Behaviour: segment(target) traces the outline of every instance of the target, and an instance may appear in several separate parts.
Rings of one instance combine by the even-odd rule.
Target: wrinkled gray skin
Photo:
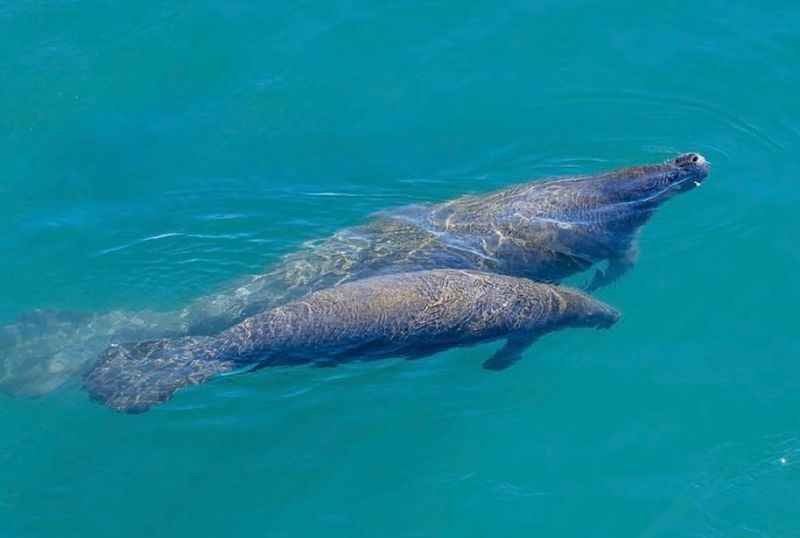
[[[554,283],[606,260],[607,268],[597,271],[587,289],[591,291],[614,281],[631,267],[636,259],[635,235],[661,203],[702,183],[710,169],[704,157],[689,153],[657,165],[635,167],[592,176],[573,177],[518,185],[489,195],[469,196],[445,203],[408,207],[380,214],[366,224],[347,229],[286,257],[269,272],[197,301],[181,311],[168,313],[114,311],[110,313],[72,317],[44,311],[0,329],[0,390],[21,396],[47,393],[87,366],[111,343],[186,335],[212,335],[257,313],[317,290],[376,275],[440,268],[463,268],[518,276]]]
[[[566,327],[609,328],[620,316],[614,309],[578,291],[502,275],[459,270],[434,270],[374,277],[322,290],[249,318],[214,337],[193,337],[111,346],[85,378],[85,387],[93,398],[116,410],[128,412],[142,412],[170,398],[175,391],[186,385],[203,383],[213,376],[250,365],[267,366],[295,365],[313,362],[327,366],[350,360],[370,360],[392,356],[417,358],[448,348],[507,337],[506,346],[484,364],[487,368],[498,369],[506,367],[519,358],[519,354],[539,336]]]

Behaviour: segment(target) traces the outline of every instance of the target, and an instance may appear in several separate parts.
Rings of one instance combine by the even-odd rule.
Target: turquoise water
[[[644,230],[638,267],[598,295],[625,314],[610,331],[565,331],[545,337],[510,370],[491,374],[479,366],[499,344],[449,351],[423,361],[392,360],[327,369],[294,368],[231,376],[185,392],[143,416],[123,416],[90,402],[74,383],[38,399],[0,397],[0,537],[171,536],[450,536],[787,537],[800,535],[800,341],[797,330],[798,204],[800,4],[675,1],[643,8],[638,2],[387,3],[103,2],[0,2],[0,227],[0,323],[36,307],[83,310],[176,308],[245,274],[256,273],[305,242],[362,221],[374,210],[486,191],[540,176],[586,173],[665,159],[683,151],[701,151],[714,165],[705,185],[666,204]]]

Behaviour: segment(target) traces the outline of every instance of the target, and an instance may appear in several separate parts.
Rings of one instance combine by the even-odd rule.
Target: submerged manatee
[[[402,208],[382,213],[363,225],[349,228],[287,256],[269,271],[197,300],[179,312],[113,312],[89,315],[70,322],[60,322],[56,332],[49,325],[36,327],[25,321],[0,329],[0,390],[19,395],[41,394],[55,388],[72,373],[87,368],[108,345],[127,341],[191,335],[213,335],[255,314],[317,290],[378,275],[444,268],[468,269],[530,278],[538,281],[556,283],[595,264],[608,261],[606,269],[597,271],[588,287],[591,291],[616,279],[634,264],[637,232],[663,202],[702,183],[709,171],[709,163],[701,156],[691,152],[660,164],[634,167],[596,175],[544,180],[514,186],[491,194],[463,197],[449,202]],[[48,365],[56,359],[58,374]]]
[[[85,370],[91,363],[110,343],[117,342],[181,336],[186,334],[186,328],[179,316],[172,312],[141,311],[137,312],[114,311],[99,314],[38,310],[23,315],[13,324],[0,328],[0,390],[15,396],[33,397],[43,395],[54,390]]]
[[[618,312],[578,291],[501,275],[457,270],[434,270],[374,277],[316,292],[301,299],[256,315],[214,337],[191,337],[111,346],[85,378],[85,386],[92,397],[117,410],[129,412],[142,412],[170,398],[175,391],[186,385],[203,383],[212,376],[255,364],[262,366],[292,365],[319,362],[328,365],[351,360],[370,360],[390,356],[421,357],[444,349],[507,337],[507,344],[484,364],[491,369],[504,368],[519,358],[520,353],[540,335],[566,327],[609,327],[619,318]]]

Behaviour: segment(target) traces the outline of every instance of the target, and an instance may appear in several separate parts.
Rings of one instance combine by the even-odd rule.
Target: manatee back
[[[431,206],[426,214],[414,213],[410,217],[396,210],[397,218],[409,218],[417,226],[434,235],[439,245],[469,253],[477,261],[472,268],[551,282],[558,281],[571,274],[585,270],[593,263],[608,257],[625,246],[619,244],[620,234],[609,225],[618,218],[619,207],[608,203],[602,189],[597,188],[596,178],[576,177],[549,180],[514,186],[488,195],[462,197],[450,202]]]
[[[220,337],[234,341],[248,341],[254,344],[246,353],[265,354],[273,358],[307,355],[341,355],[357,350],[366,354],[387,354],[422,345],[445,345],[491,339],[517,332],[537,330],[557,322],[567,310],[565,301],[558,293],[555,287],[522,279],[487,273],[453,270],[434,270],[383,276],[362,280],[313,293],[302,299],[249,319]]]

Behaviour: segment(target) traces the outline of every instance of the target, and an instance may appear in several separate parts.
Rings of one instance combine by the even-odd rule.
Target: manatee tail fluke
[[[107,348],[98,362],[84,377],[84,386],[92,398],[115,410],[128,413],[142,413],[154,406],[169,400],[176,391],[185,386],[203,383],[212,377],[236,369],[234,361],[221,360],[209,345],[213,338],[207,337],[187,337],[185,338],[116,345]]]

